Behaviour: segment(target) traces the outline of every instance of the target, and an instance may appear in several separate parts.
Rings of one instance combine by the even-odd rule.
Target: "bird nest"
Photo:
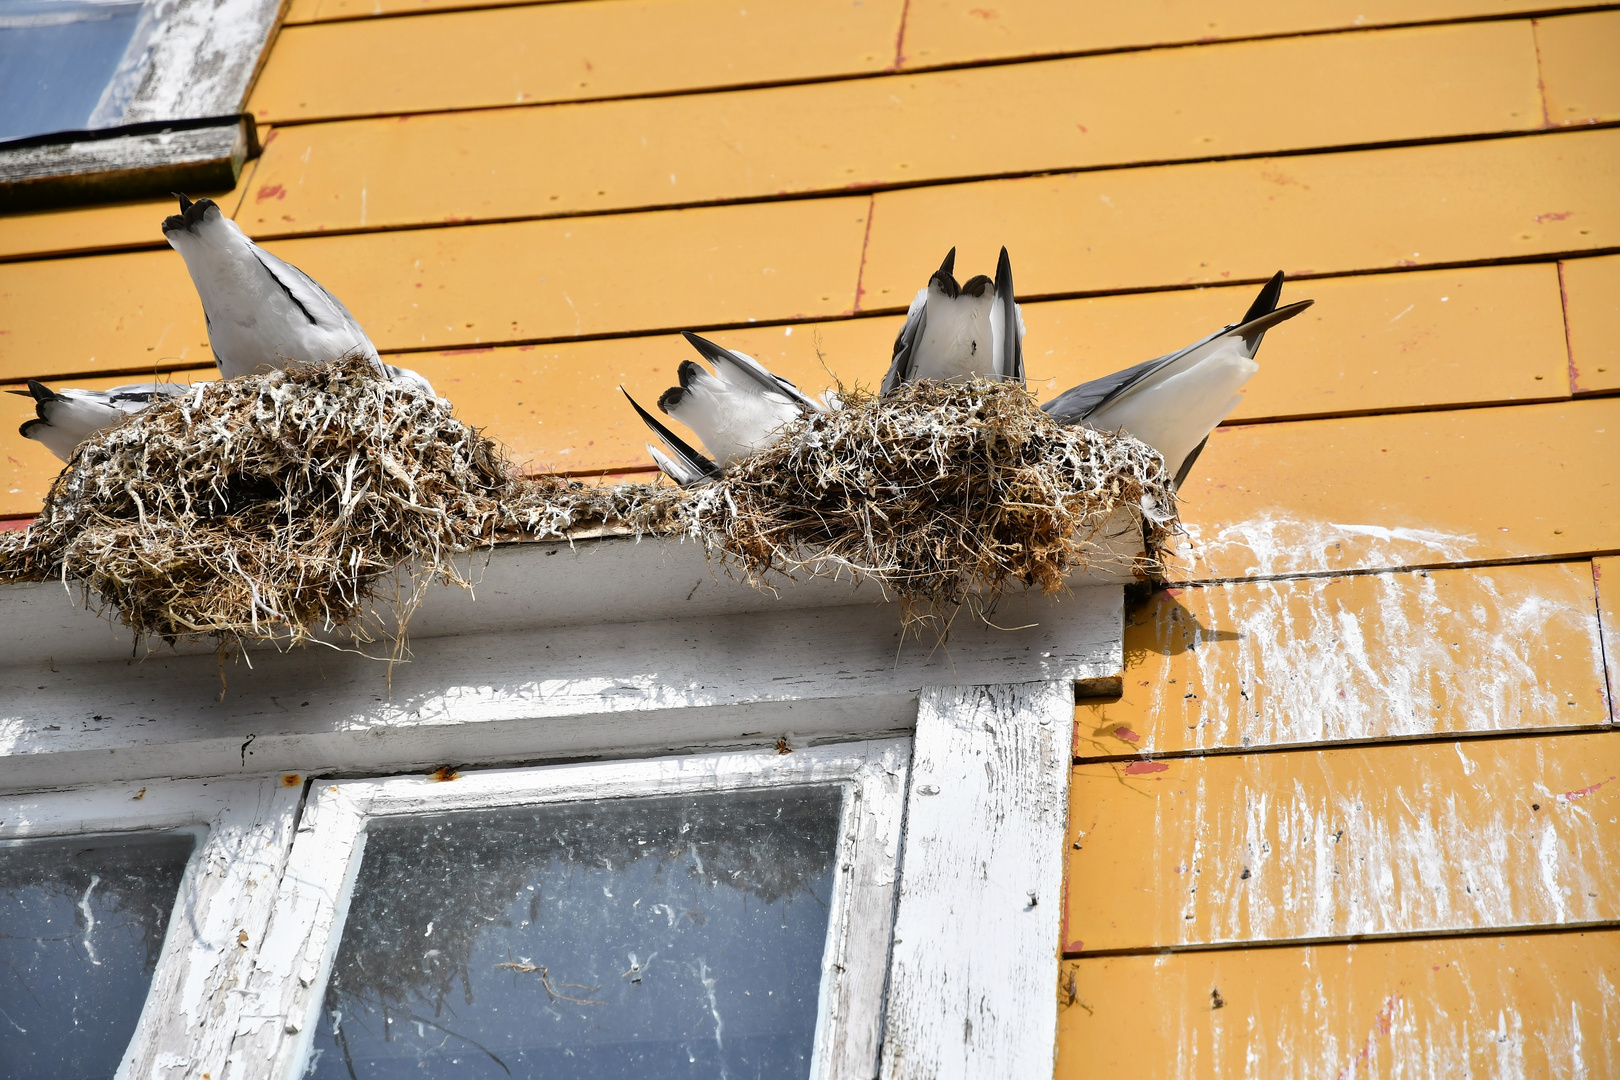
[[[604,486],[518,475],[496,443],[452,417],[449,403],[379,378],[365,360],[349,360],[203,385],[88,437],[53,484],[40,517],[25,531],[0,534],[0,582],[59,580],[78,583],[87,602],[145,637],[213,636],[222,643],[327,641],[338,631],[358,645],[390,639],[397,657],[408,617],[432,584],[470,585],[471,553],[506,538],[565,538],[589,527],[695,539],[752,583],[766,585],[774,577],[849,573],[876,580],[911,607],[937,610],[1017,584],[1053,591],[1101,551],[1105,523],[1132,514],[1145,540],[1144,568],[1151,570],[1175,527],[1173,492],[1159,455],[1132,438],[1055,424],[1022,388],[1010,383],[912,384],[885,398],[853,393],[840,410],[795,421],[775,445],[735,465],[715,483],[681,491],[659,483]]]

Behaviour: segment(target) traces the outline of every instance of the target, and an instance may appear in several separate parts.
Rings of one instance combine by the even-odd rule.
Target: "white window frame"
[[[885,979],[908,751],[907,740],[885,740],[793,752],[739,752],[464,773],[445,783],[421,776],[316,782],[308,799],[269,929],[246,990],[243,1020],[231,1051],[232,1059],[269,1062],[267,1075],[292,1080],[304,1073],[370,822],[391,817],[615,799],[704,794],[812,784],[836,784],[845,788],[812,1071],[817,1079],[870,1074],[877,1058],[880,1029],[877,1009]]]
[[[13,208],[39,208],[89,201],[161,196],[172,190],[225,191],[233,187],[246,160],[258,153],[255,124],[242,109],[281,18],[281,0],[147,0],[129,48],[85,130],[48,133],[0,144],[0,203]]]
[[[105,783],[186,769],[205,779],[277,767],[322,779],[298,823],[299,844],[276,894],[275,919],[247,980],[219,993],[217,1021],[163,1063],[234,1080],[287,1078],[294,1038],[312,1030],[338,928],[343,887],[333,868],[354,866],[302,841],[314,830],[356,844],[366,816],[411,804],[439,810],[590,775],[598,798],[616,776],[667,777],[722,761],[747,763],[748,776],[788,776],[841,754],[866,754],[909,736],[895,879],[882,981],[869,970],[846,979],[853,1015],[881,1016],[877,1073],[886,1080],[1051,1075],[1055,1052],[1064,847],[1076,684],[1093,692],[1122,678],[1123,566],[1058,597],[1011,595],[983,620],[963,612],[945,644],[902,642],[896,605],[827,579],[760,593],[714,572],[699,546],[609,539],[574,544],[512,544],[489,555],[475,603],[459,590],[437,590],[411,620],[411,661],[395,667],[325,649],[255,651],[252,664],[224,668],[211,648],[161,649],[132,661],[126,636],[70,607],[60,584],[0,587],[0,614],[16,626],[17,650],[0,664],[0,790]],[[825,1076],[872,1077],[871,1042],[840,1019],[829,1022]],[[453,783],[430,783],[421,775],[451,763],[465,774]],[[320,932],[320,954],[301,955],[304,927]],[[543,765],[594,758],[592,765]]]
[[[135,1034],[118,1067],[117,1080],[162,1076],[169,1069],[188,1070],[190,1063],[222,1057],[236,1018],[231,1014],[241,997],[230,990],[246,980],[270,918],[277,885],[282,877],[305,784],[302,774],[285,774],[248,780],[123,782],[48,793],[0,796],[0,843],[137,833],[190,831],[198,838],[184,872]]]

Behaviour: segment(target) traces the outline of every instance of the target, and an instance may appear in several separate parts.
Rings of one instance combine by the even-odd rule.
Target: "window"
[[[276,0],[0,0],[0,199],[13,208],[166,194],[170,189],[229,190],[245,159],[257,151],[253,123],[240,110],[278,13]]]
[[[314,1076],[561,1075],[798,1075],[822,1078],[956,1075],[990,1055],[1009,1076],[1049,1073],[1055,1037],[1061,882],[1075,682],[1116,678],[1122,662],[1120,587],[1079,588],[1063,598],[1005,597],[992,626],[961,619],[944,646],[900,642],[896,609],[825,580],[765,595],[710,573],[699,547],[613,540],[504,546],[491,554],[476,596],[439,592],[412,616],[411,661],[395,666],[333,650],[261,651],[225,672],[212,648],[161,649],[132,662],[126,638],[69,605],[58,584],[3,589],[17,647],[0,662],[0,787],[60,790],[0,796],[0,841],[198,831],[123,1069],[140,1077],[168,1068],[257,1080]],[[182,768],[200,779],[147,779]]]

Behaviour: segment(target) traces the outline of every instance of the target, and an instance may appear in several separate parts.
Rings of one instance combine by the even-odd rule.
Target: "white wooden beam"
[[[886,1080],[959,1080],[1052,1075],[1056,1040],[1058,959],[1073,703],[1072,683],[1055,682],[927,688],[922,692],[915,738],[888,992],[881,1075]]]

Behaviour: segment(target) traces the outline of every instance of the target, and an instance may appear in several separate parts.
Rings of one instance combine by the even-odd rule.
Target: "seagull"
[[[621,385],[621,391],[647,425],[663,443],[668,453],[650,443],[644,444],[661,471],[679,486],[688,487],[718,479],[722,473],[719,465],[690,446],[657,420],[635,401]]]
[[[37,417],[24,423],[19,430],[24,437],[40,442],[62,461],[69,462],[78,444],[93,432],[112,426],[128,416],[142,411],[160,399],[184,396],[192,390],[191,385],[170,383],[147,383],[118,386],[105,391],[86,390],[72,388],[54,391],[38,381],[29,379],[26,391],[14,390],[9,392],[34,399]]]
[[[258,247],[210,198],[190,199],[178,193],[180,213],[166,218],[162,226],[166,240],[183,258],[202,303],[211,347],[224,379],[281,369],[290,364],[325,364],[356,353],[370,359],[388,379],[433,393],[430,383],[416,372],[384,363],[355,318],[337,298],[299,269]]]
[[[959,286],[954,276],[955,250],[954,246],[909,307],[907,320],[896,339],[891,366],[879,390],[885,396],[902,384],[920,379],[951,380],[977,376],[1024,381],[1022,347],[1024,328],[1020,307],[1015,302],[1009,255],[1002,247],[994,280],[979,274]],[[1008,333],[1008,327],[1016,327],[1016,333]]]
[[[1266,331],[1302,312],[1315,302],[1308,299],[1278,309],[1284,275],[1280,270],[1263,288],[1242,319],[1182,349],[1074,387],[1044,405],[1043,409],[1064,425],[1082,424],[1103,431],[1124,431],[1160,452],[1179,489],[1215,427],[1241,402],[1240,389],[1259,369],[1254,359]]]
[[[695,431],[720,468],[777,441],[785,424],[806,413],[825,413],[829,409],[823,402],[800,391],[792,382],[771,372],[749,355],[722,347],[688,331],[684,338],[714,367],[714,374],[692,360],[683,361],[678,370],[679,386],[670,388],[657,400],[660,410]]]

